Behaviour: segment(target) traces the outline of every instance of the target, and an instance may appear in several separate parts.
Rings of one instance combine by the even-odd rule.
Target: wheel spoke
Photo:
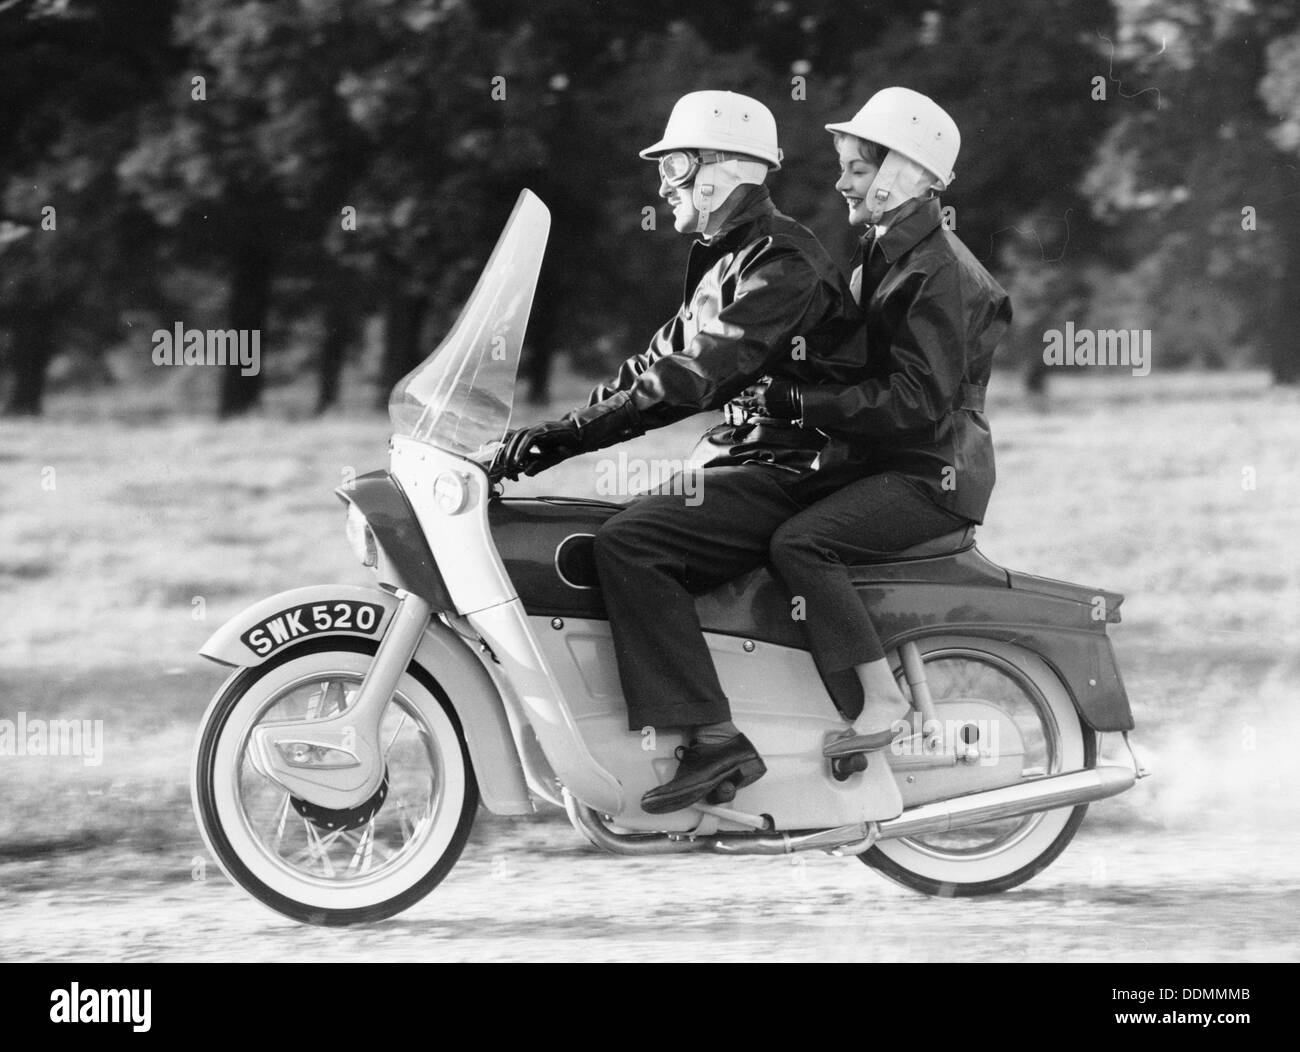
[[[275,838],[275,845],[278,851],[280,847],[286,827],[290,806],[291,799],[290,794],[286,791],[277,816],[277,826]]]
[[[373,819],[365,827],[360,837],[347,836],[343,838],[350,843],[355,844],[355,849],[348,866],[348,871],[367,873],[371,870],[372,850],[375,841]]]
[[[336,830],[322,836],[312,822],[303,819],[308,843],[306,848],[289,861],[294,863],[301,859],[319,862],[325,876],[332,877],[336,875],[330,855],[330,847],[347,831],[342,829]]]
[[[359,850],[364,846],[368,855],[378,855],[381,862],[390,860],[396,856],[386,848],[375,832],[373,818],[365,827],[366,831],[360,838],[350,832],[345,838],[346,842],[352,845]]]
[[[395,803],[398,809],[399,824],[404,844],[414,838],[417,827],[411,820],[406,802],[401,796],[390,796],[390,800]]]
[[[390,729],[382,753],[385,765],[395,762],[387,805],[395,813],[381,825],[378,813],[351,830],[338,825],[346,816],[331,822],[329,809],[303,807],[315,820],[298,814],[293,793],[258,769],[246,752],[242,761],[238,797],[246,822],[259,833],[259,843],[281,867],[302,876],[341,882],[371,879],[403,864],[409,850],[428,832],[438,789],[437,758],[440,742],[419,712],[400,694],[392,701],[398,718],[384,721]],[[266,703],[258,723],[288,720],[323,720],[345,711],[354,702],[359,686],[353,673],[328,673],[313,680],[300,680]],[[407,796],[395,791],[399,784]],[[295,824],[301,820],[301,834]]]
[[[397,857],[395,853],[390,850],[376,838],[372,840],[372,845],[373,849],[380,857],[381,862],[387,862]]]
[[[400,721],[383,753],[385,762],[387,761],[389,753],[408,718],[407,714],[403,711]]]

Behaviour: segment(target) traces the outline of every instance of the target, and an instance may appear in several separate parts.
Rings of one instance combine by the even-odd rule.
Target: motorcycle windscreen
[[[396,385],[388,403],[395,432],[485,464],[508,427],[522,345],[550,227],[550,212],[535,194],[523,190],[481,276],[452,330],[429,357]]]

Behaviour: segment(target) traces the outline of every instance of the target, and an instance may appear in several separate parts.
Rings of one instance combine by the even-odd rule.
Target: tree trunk
[[[334,289],[325,307],[323,316],[324,336],[318,361],[318,390],[315,412],[320,414],[337,404],[341,373],[350,346],[354,338],[355,332],[352,320],[352,304],[340,289]]]
[[[229,296],[227,327],[259,333],[260,354],[265,355],[268,350],[264,336],[269,310],[273,269],[270,254],[257,246],[241,246],[233,261],[234,268]],[[263,387],[264,361],[260,359],[258,371],[246,376],[238,365],[227,365],[223,374],[218,414],[222,419],[246,413],[258,405]]]
[[[558,268],[554,265],[548,270],[544,268],[533,302],[527,330],[527,341],[522,354],[521,369],[528,388],[527,399],[530,405],[543,405],[549,401],[549,383],[564,302],[564,290],[555,276]]]
[[[418,364],[420,357],[420,337],[428,301],[421,295],[397,291],[388,302],[385,319],[384,349],[379,388],[375,405],[381,409],[386,409],[391,388]]]
[[[1043,362],[1041,354],[1031,352],[1026,358],[1026,365],[1024,373],[1025,389],[1028,394],[1036,396],[1046,396],[1049,367]]]
[[[1300,296],[1295,295],[1300,286],[1300,217],[1293,208],[1283,208],[1280,214],[1283,232],[1280,240],[1285,257],[1283,273],[1275,288],[1275,299],[1270,321],[1265,328],[1265,356],[1269,364],[1274,382],[1278,384],[1300,384]]]
[[[24,312],[10,330],[13,383],[4,411],[7,416],[38,416],[42,412],[48,365],[54,351],[53,313],[44,311]]]
[[[527,400],[530,405],[545,405],[549,400],[550,395],[549,384],[551,367],[554,357],[554,347],[550,333],[538,338],[530,338],[522,356],[522,369],[527,386]]]

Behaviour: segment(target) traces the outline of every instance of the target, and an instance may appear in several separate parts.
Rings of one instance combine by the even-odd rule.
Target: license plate
[[[384,608],[377,604],[354,601],[335,600],[300,605],[282,611],[264,620],[243,634],[240,639],[259,657],[265,657],[289,643],[315,635],[341,631],[374,635],[383,619]]]

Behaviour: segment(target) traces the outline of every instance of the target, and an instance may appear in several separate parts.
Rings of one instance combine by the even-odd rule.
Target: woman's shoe
[[[823,757],[834,758],[875,751],[886,748],[909,731],[906,721],[899,720],[889,729],[864,735],[856,734],[851,727],[825,745],[823,749]]]

